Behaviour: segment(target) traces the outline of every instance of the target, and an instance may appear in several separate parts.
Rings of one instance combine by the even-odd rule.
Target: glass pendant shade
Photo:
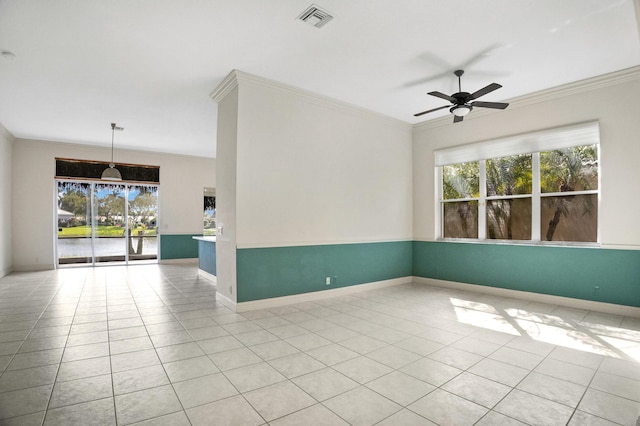
[[[471,110],[471,108],[465,105],[454,107],[451,111],[454,115],[462,117],[467,115]]]
[[[101,179],[104,180],[121,181],[122,177],[120,171],[115,168],[115,164],[114,163],[110,163],[108,168],[104,170],[101,176]]]
[[[120,171],[116,169],[113,161],[114,139],[114,134],[116,127],[116,123],[111,123],[112,133],[111,161],[108,168],[104,170],[101,176],[101,180],[121,181],[122,177]],[[123,130],[122,128],[118,128],[118,130]]]

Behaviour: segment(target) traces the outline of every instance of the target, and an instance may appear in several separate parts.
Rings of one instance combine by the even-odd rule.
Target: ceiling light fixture
[[[465,116],[471,111],[472,107],[468,105],[457,105],[450,109],[450,112],[456,116],[460,117],[464,117]]]
[[[125,129],[121,127],[117,127],[115,123],[111,123],[112,133],[111,159],[111,161],[108,168],[104,170],[101,176],[101,179],[106,180],[117,181],[121,181],[122,177],[120,171],[116,169],[113,161],[114,141],[114,134],[115,130],[121,131]]]

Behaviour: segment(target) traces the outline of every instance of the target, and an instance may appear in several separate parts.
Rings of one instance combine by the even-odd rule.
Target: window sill
[[[484,239],[485,240],[475,239],[451,238],[439,238],[435,241],[444,242],[474,244],[488,244],[503,245],[526,246],[560,247],[579,248],[601,248],[601,244],[593,242],[571,242],[537,241],[504,240]]]

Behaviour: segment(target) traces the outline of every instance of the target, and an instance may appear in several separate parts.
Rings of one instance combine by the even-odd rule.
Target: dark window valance
[[[66,178],[83,179],[100,180],[103,171],[109,166],[108,162],[56,158],[56,178]],[[159,183],[159,166],[138,165],[132,164],[115,163],[116,167],[121,173],[123,181],[134,182]]]

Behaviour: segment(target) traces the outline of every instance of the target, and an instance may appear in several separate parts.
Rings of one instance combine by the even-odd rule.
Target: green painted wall
[[[412,241],[392,242],[306,246],[244,249],[237,249],[237,302],[243,302],[304,293],[410,276],[412,272]],[[324,281],[327,276],[337,277],[328,287]]]
[[[160,260],[191,258],[198,258],[198,241],[193,239],[192,237],[201,235],[203,234],[160,234]]]
[[[217,274],[216,263],[216,242],[210,241],[197,240],[198,246],[199,268],[215,276]]]
[[[640,250],[622,250],[591,248],[538,246],[439,242],[422,242],[414,241],[413,246],[413,276],[430,278],[560,296],[639,307],[640,307]]]

